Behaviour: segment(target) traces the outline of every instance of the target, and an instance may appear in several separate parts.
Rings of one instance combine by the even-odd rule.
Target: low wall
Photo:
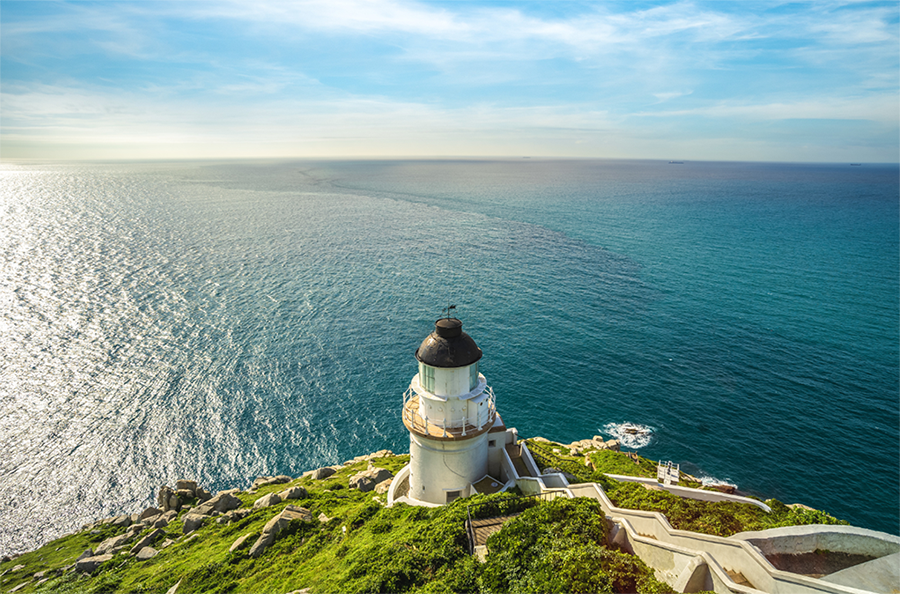
[[[770,514],[771,508],[766,504],[755,499],[713,491],[706,490],[658,483],[656,479],[651,478],[609,474],[605,475],[618,481],[631,482],[638,482],[646,484],[654,485],[661,489],[681,497],[712,502],[719,502],[724,501],[750,504],[758,507]]]

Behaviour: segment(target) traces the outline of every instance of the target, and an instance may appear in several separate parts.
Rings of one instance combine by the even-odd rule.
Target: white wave
[[[704,486],[717,485],[724,485],[736,488],[738,486],[729,479],[722,480],[714,477],[704,475],[697,477]]]
[[[630,449],[637,449],[642,448],[648,445],[653,441],[655,428],[645,425],[628,422],[620,423],[609,423],[603,426],[601,431],[619,440],[621,446]]]

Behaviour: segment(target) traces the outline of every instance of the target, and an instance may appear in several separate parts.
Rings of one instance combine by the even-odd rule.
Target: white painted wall
[[[434,394],[440,396],[458,396],[466,394],[470,392],[469,378],[470,378],[470,366],[456,368],[434,368],[435,372],[435,379]]]
[[[471,439],[442,441],[424,438],[414,433],[410,433],[410,460],[409,497],[417,500],[439,504],[445,504],[447,491],[460,490],[464,496],[468,493],[469,485],[488,474],[488,454],[487,441],[489,433],[485,432]]]

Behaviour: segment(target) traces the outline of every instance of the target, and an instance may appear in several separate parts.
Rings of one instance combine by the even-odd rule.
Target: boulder
[[[212,498],[212,494],[207,491],[201,487],[197,487],[195,491],[195,495],[200,502],[205,502]]]
[[[241,506],[242,502],[229,491],[225,491],[218,494],[209,500],[199,505],[194,509],[194,513],[205,515],[209,514],[215,511],[222,513],[235,509]]]
[[[82,572],[91,573],[101,564],[112,559],[113,555],[111,554],[102,554],[82,559],[76,562],[75,569]]]
[[[376,484],[372,479],[364,476],[355,475],[350,479],[349,486],[352,489],[357,489],[362,492],[367,492],[371,491],[375,488]]]
[[[393,474],[385,469],[371,466],[366,470],[352,476],[349,481],[349,487],[358,489],[362,491],[370,491],[378,484],[386,480],[393,478]]]
[[[113,518],[110,524],[117,527],[125,527],[131,525],[132,521],[130,515],[121,515]]]
[[[129,515],[129,518],[132,524],[139,522],[140,522],[141,518],[139,513],[134,513]]]
[[[94,551],[95,555],[93,556],[102,556],[112,551],[112,549],[125,545],[134,537],[134,533],[127,533],[109,538],[100,543]]]
[[[173,492],[169,496],[168,503],[166,509],[171,510],[175,510],[177,511],[181,509],[181,501],[179,497]]]
[[[187,534],[199,528],[209,516],[203,514],[189,513],[183,519],[183,534]]]
[[[176,496],[183,501],[189,501],[195,498],[194,491],[186,489],[178,489],[174,492]]]
[[[148,560],[157,555],[159,552],[151,547],[147,546],[144,547],[137,553],[136,558],[139,561],[143,561]]]
[[[167,519],[165,514],[163,514],[152,518],[153,523],[150,525],[154,528],[165,528],[169,524],[169,520]]]
[[[87,548],[76,560],[76,562],[86,558],[94,556],[94,552],[91,548]]]
[[[187,490],[194,494],[198,487],[197,481],[182,479],[176,480],[176,490]]]
[[[327,523],[332,518],[328,518],[324,513],[320,513],[317,519],[321,523]]]
[[[271,519],[264,527],[261,535],[254,544],[249,553],[250,556],[255,558],[260,556],[271,544],[275,542],[277,535],[293,520],[312,521],[312,515],[308,509],[291,505],[287,505],[282,512]]]
[[[250,514],[253,510],[246,508],[240,508],[242,509],[237,509],[227,512],[218,518],[217,519],[217,523],[222,524],[230,523],[232,522],[241,520]]]
[[[176,594],[177,591],[180,585],[182,580],[181,579],[176,583],[168,590],[167,590],[166,594]]]
[[[229,552],[233,552],[242,548],[245,544],[253,535],[253,533],[249,533],[244,535],[237,538],[229,548]]]
[[[160,487],[157,498],[157,507],[164,512],[174,508],[169,506],[170,498],[174,493],[170,487],[163,485],[165,486]]]
[[[156,529],[151,532],[142,538],[131,548],[130,553],[134,555],[160,538],[165,532],[161,529]]]
[[[160,548],[162,549],[166,548],[175,542],[174,540],[167,538],[161,543]]]
[[[323,467],[311,471],[311,478],[317,480],[321,480],[329,477],[336,473],[335,469],[328,467]]]
[[[160,509],[151,506],[147,508],[139,514],[139,519],[142,520],[154,517],[159,515],[163,513]]]
[[[308,494],[305,488],[299,486],[295,486],[287,489],[279,493],[278,492],[278,497],[283,501],[290,499],[302,499],[307,498]]]
[[[617,452],[620,451],[620,442],[617,440],[613,439],[606,442],[605,441],[606,449],[612,450]]]
[[[388,479],[381,482],[376,485],[374,491],[378,494],[384,494],[388,492],[392,483],[393,479]]]
[[[280,495],[274,493],[270,493],[256,500],[253,505],[253,509],[259,509],[267,507],[281,503],[282,499],[278,496]]]
[[[277,476],[265,476],[256,478],[253,482],[251,489],[257,489],[263,486],[275,484],[282,484],[292,481],[291,477],[284,475]]]

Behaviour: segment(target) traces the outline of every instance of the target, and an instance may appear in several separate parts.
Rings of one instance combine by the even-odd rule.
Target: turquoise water
[[[0,553],[30,548],[93,519],[149,505],[159,485],[184,477],[197,478],[210,489],[248,485],[255,475],[299,472],[381,448],[408,451],[400,416],[401,396],[416,369],[413,352],[449,302],[484,352],[482,365],[505,421],[523,434],[567,441],[613,431],[625,421],[654,429],[641,455],[678,462],[690,472],[736,483],[742,491],[822,508],[859,526],[898,533],[898,359],[898,192],[898,166],[877,166],[519,160],[499,161],[281,162],[3,165],[0,201],[0,452]]]

